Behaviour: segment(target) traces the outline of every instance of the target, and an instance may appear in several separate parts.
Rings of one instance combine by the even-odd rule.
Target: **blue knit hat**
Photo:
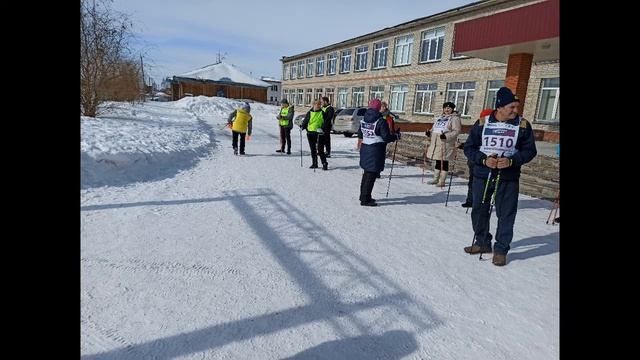
[[[502,87],[497,91],[496,98],[495,108],[503,107],[515,101],[520,102],[520,101],[517,96],[515,96],[509,88],[505,87]]]

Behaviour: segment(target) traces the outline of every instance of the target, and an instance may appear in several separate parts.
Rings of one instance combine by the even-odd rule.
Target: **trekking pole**
[[[547,224],[549,224],[550,219],[551,220],[554,210],[556,210],[556,212],[554,216],[553,215],[553,219],[554,221],[557,214],[557,210],[559,202],[559,188],[558,190],[555,198],[546,223]],[[552,226],[554,224],[553,220],[552,222]]]
[[[300,135],[300,153],[301,167],[303,167],[303,162],[302,145],[302,131],[301,127],[299,127]]]
[[[443,171],[446,152],[446,141],[441,139],[440,139],[442,143],[441,158],[440,168],[440,172],[439,179],[442,174]],[[445,188],[444,187],[444,183],[446,180],[447,179],[443,179],[441,189]]]
[[[490,201],[489,216],[488,220],[490,224],[490,222],[493,208],[495,203],[496,195],[498,191],[499,182],[501,173],[501,169],[498,169],[498,173],[497,173],[495,186],[493,191],[492,198],[491,203]],[[482,260],[482,253],[481,251],[479,258],[479,260]]]
[[[454,158],[452,167],[450,170],[450,179],[447,194],[445,203],[445,207],[447,206],[452,182],[453,175],[453,171],[454,171],[457,159],[457,154],[458,154],[457,150],[458,150],[456,145],[454,152]]]
[[[388,197],[391,179],[394,165],[396,152],[398,143],[398,141],[397,139],[394,146],[394,150],[392,159],[392,163],[389,176],[389,180],[387,189],[386,196],[384,197]]]
[[[423,156],[422,177],[422,181],[420,182],[424,183],[425,172],[426,168],[426,157],[428,149],[428,142],[425,142],[425,147],[423,152]]]

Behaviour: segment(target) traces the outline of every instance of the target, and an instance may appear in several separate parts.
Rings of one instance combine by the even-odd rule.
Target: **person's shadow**
[[[559,251],[559,232],[555,232],[547,235],[529,237],[512,243],[508,258],[510,262],[516,260],[522,260],[538,256],[548,255]]]
[[[417,342],[412,334],[403,330],[392,330],[384,333],[378,336],[372,335],[366,335],[350,338],[326,342],[282,360],[309,360],[313,359],[350,360],[366,360],[383,358],[391,360],[396,359],[400,359],[417,350]]]

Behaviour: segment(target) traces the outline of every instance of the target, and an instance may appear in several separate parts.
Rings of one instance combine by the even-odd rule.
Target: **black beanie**
[[[456,105],[454,103],[450,102],[445,102],[442,107],[445,108],[445,107],[449,107],[453,109],[455,109]]]
[[[497,92],[496,97],[496,101],[495,108],[503,107],[511,103],[516,101],[518,102],[520,101],[517,96],[515,96],[509,88],[505,87],[501,87]]]

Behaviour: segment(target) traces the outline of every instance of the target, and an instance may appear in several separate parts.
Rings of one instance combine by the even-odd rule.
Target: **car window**
[[[341,111],[339,115],[352,115],[355,109],[353,108],[348,108],[350,109],[345,109]]]
[[[365,114],[366,110],[365,108],[362,108],[358,109],[358,110],[356,115],[359,116],[363,116]]]

